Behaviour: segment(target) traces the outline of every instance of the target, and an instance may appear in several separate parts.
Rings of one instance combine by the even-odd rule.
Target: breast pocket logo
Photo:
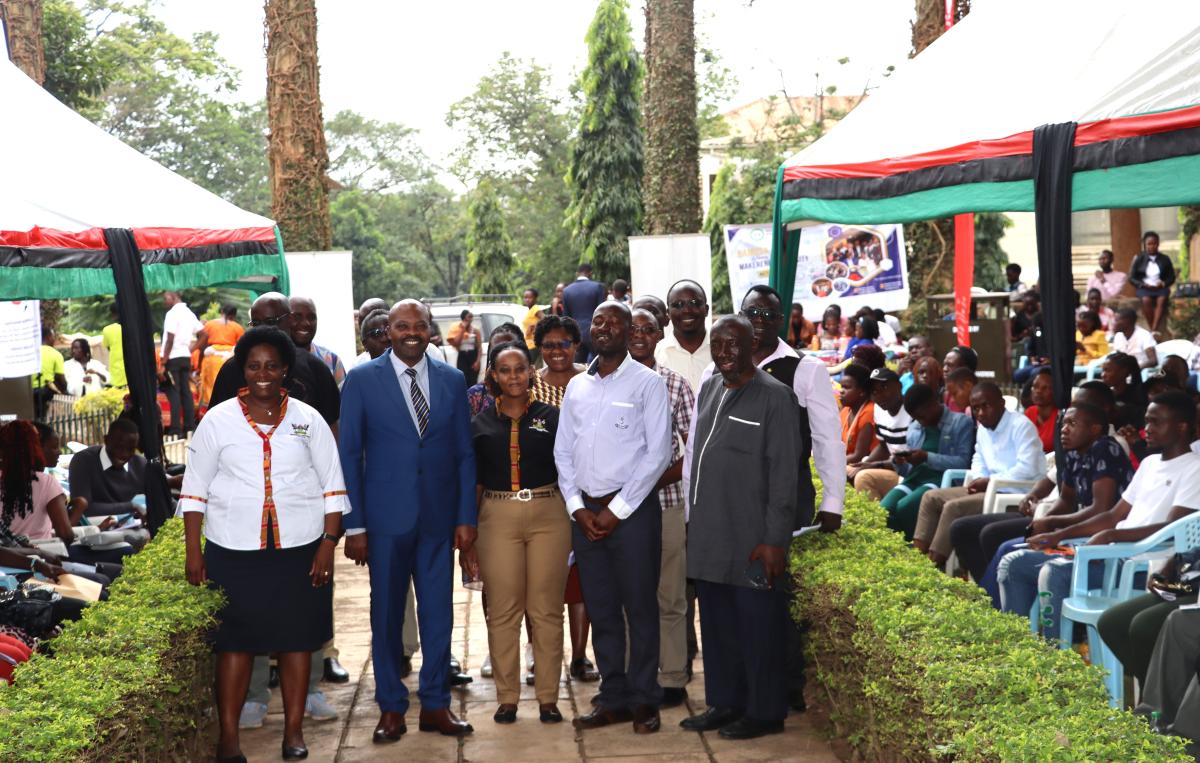
[[[530,423],[529,428],[530,430],[541,433],[548,433],[548,429],[544,418],[534,418]]]
[[[629,425],[626,421],[624,415],[618,417],[617,421],[614,423],[614,427],[619,430],[623,431],[628,429]]]
[[[296,437],[305,438],[309,438],[309,425],[292,424],[292,436]]]

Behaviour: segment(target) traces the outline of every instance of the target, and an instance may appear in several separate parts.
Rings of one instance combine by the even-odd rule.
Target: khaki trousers
[[[961,517],[982,514],[985,493],[968,494],[966,487],[952,487],[950,488],[929,490],[922,498],[913,539],[927,542],[929,549],[947,558],[953,551],[950,529],[952,524]]]
[[[900,480],[899,473],[889,469],[868,469],[858,472],[853,481],[853,486],[856,490],[869,494],[874,500],[880,500],[884,495],[898,484]]]
[[[567,561],[571,548],[571,524],[562,499],[554,488],[554,496],[526,501],[500,498],[484,491],[479,511],[477,547],[482,577],[488,596],[487,626],[498,704],[517,704],[520,696],[520,634],[522,617],[527,615],[531,623],[535,670],[535,693],[540,704],[556,703],[563,659],[563,597],[568,572]]]
[[[665,688],[683,688],[688,680],[687,626],[686,531],[683,504],[662,509],[662,552],[658,593],[660,632],[660,665],[659,684]]]

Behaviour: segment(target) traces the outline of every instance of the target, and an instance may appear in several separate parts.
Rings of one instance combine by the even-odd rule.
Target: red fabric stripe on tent
[[[247,241],[275,241],[275,230],[269,226],[256,228],[226,229],[136,228],[133,232],[138,248],[143,251],[156,249],[179,248],[191,248]]]
[[[1027,131],[1003,138],[971,142],[934,151],[871,162],[839,165],[798,166],[784,167],[784,180],[836,178],[869,178],[889,176],[926,168],[968,161],[974,161],[999,157],[1031,154],[1033,131]],[[1110,119],[1078,125],[1074,145],[1079,146],[1200,126],[1200,105],[1170,111]]]
[[[0,231],[0,246],[27,248],[45,247],[50,248],[96,250],[107,250],[107,245],[102,228],[94,228],[76,232],[69,232],[46,228],[36,227],[27,231]]]

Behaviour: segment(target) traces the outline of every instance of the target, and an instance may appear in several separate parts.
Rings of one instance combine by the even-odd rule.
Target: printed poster
[[[41,338],[40,303],[35,300],[0,302],[0,378],[13,378],[34,375],[40,372],[41,364]]]

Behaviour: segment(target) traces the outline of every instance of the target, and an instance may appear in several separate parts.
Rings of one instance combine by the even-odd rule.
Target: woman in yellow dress
[[[237,308],[229,303],[221,306],[222,317],[208,321],[198,336],[196,352],[200,355],[200,406],[206,407],[219,371],[227,359],[233,356],[234,347],[245,332],[245,328],[236,322]]]

